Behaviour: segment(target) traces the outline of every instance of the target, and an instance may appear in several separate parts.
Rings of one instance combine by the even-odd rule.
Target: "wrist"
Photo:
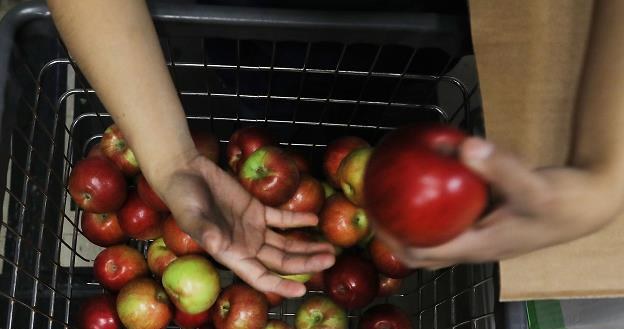
[[[142,165],[143,174],[150,183],[153,189],[162,197],[167,188],[172,177],[173,177],[178,173],[192,171],[192,163],[200,156],[193,144],[192,146],[184,149],[178,149],[178,152],[170,154],[154,159],[150,159],[149,163]]]

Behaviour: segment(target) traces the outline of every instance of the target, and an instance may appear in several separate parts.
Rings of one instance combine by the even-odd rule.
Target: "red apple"
[[[170,212],[167,206],[151,187],[143,175],[139,175],[137,181],[137,192],[140,198],[151,208],[157,211],[162,212]]]
[[[292,197],[285,203],[280,206],[281,209],[298,212],[310,212],[318,214],[321,209],[325,199],[323,188],[319,181],[304,173],[301,177],[299,185]]]
[[[377,239],[373,239],[369,245],[369,250],[372,262],[380,273],[392,278],[399,279],[403,278],[411,274],[413,270],[408,267],[396,257],[384,243]]]
[[[135,176],[139,171],[139,164],[133,152],[129,147],[122,132],[117,125],[113,124],[106,129],[100,142],[100,146],[104,154],[127,176]]]
[[[191,129],[191,136],[197,149],[200,154],[206,157],[214,162],[218,162],[219,156],[219,143],[217,139],[213,134],[209,132],[196,129]]]
[[[105,249],[98,254],[94,261],[93,267],[95,279],[105,288],[111,291],[119,291],[125,285],[133,279],[148,275],[148,267],[142,254],[137,250],[125,245],[116,245]]]
[[[324,281],[324,272],[318,272],[313,274],[312,275],[310,279],[310,280],[306,282],[306,286],[308,290],[313,291],[323,291],[325,290]]]
[[[238,173],[240,166],[246,159],[249,156],[257,150],[265,146],[274,145],[275,143],[269,132],[266,129],[258,127],[246,127],[238,130],[231,136],[227,146],[226,153],[228,164],[234,173]]]
[[[268,305],[264,295],[247,285],[238,283],[234,283],[223,290],[215,305],[213,313],[213,322],[216,329],[263,329],[267,323],[268,317]]]
[[[151,271],[156,277],[161,278],[165,270],[170,263],[174,261],[177,257],[172,251],[168,249],[162,237],[153,241],[150,245],[147,252],[147,262],[148,266]]]
[[[115,302],[115,298],[111,295],[107,293],[103,293],[89,298],[81,304],[80,311],[78,317],[78,325],[80,329],[121,329],[122,325],[117,315]]]
[[[378,304],[368,309],[361,317],[357,329],[411,329],[412,327],[409,316],[401,309],[399,307],[392,304]]]
[[[239,174],[239,180],[244,187],[253,195],[264,204],[270,206],[277,206],[286,202],[293,196],[299,185],[300,175],[294,163],[281,149],[271,146],[266,146],[257,150],[247,157],[240,169]]]
[[[395,279],[379,274],[379,287],[377,297],[386,297],[400,293],[402,283],[402,279]]]
[[[152,279],[148,278],[139,278],[130,282],[122,288],[117,297],[117,311],[122,323],[129,329],[155,329],[166,328],[172,318],[172,308],[166,293],[160,285]]]
[[[371,157],[365,175],[365,201],[368,213],[374,219],[381,230],[392,235],[405,244],[417,247],[429,247],[444,243],[455,237],[472,225],[484,209],[487,199],[487,188],[485,182],[461,163],[455,154],[457,149],[466,136],[460,131],[448,126],[436,125],[424,126],[414,125],[398,129],[385,136]]]
[[[280,295],[272,292],[264,292],[264,294],[267,300],[269,307],[275,307],[279,305],[283,302],[284,299],[285,298]]]
[[[176,308],[173,322],[182,329],[195,329],[201,326],[209,324],[211,315],[211,311],[209,310],[196,314],[190,314],[182,311]]]
[[[343,159],[355,149],[371,146],[365,141],[359,137],[347,136],[338,139],[328,145],[324,156],[323,167],[328,180],[333,187],[340,187],[338,176],[338,169]]]
[[[177,308],[189,314],[197,314],[209,310],[216,300],[220,290],[220,282],[219,275],[213,265],[204,257],[197,255],[188,255],[179,258],[170,263],[165,270],[162,277],[162,283],[167,293]]]
[[[170,250],[174,252],[177,256],[181,256],[191,254],[201,254],[205,253],[204,249],[186,233],[180,229],[172,215],[170,215],[163,223],[163,238],[165,243]]]
[[[83,209],[90,212],[101,213],[113,212],[119,209],[126,199],[126,182],[121,172],[110,162],[102,158],[94,157],[81,160],[75,164],[68,180],[68,187],[70,195],[76,204]]]
[[[305,300],[300,306],[295,315],[295,329],[348,329],[348,319],[345,310],[330,299],[322,295],[315,295]]]
[[[292,326],[281,320],[273,319],[269,319],[265,327],[265,329],[292,329]]]
[[[97,245],[102,247],[106,247],[121,243],[127,240],[128,238],[120,227],[116,213],[102,213],[102,214],[87,212],[83,212],[81,219],[81,229],[84,235],[88,240]]]
[[[99,157],[108,159],[101,150],[100,143],[97,143],[90,148],[87,154],[86,158]]]
[[[325,204],[319,216],[319,226],[325,237],[330,243],[344,248],[353,246],[369,235],[371,228],[365,212],[363,209],[357,207],[341,194],[337,194],[326,200]]]
[[[310,166],[308,160],[300,153],[296,151],[292,150],[285,150],[285,151],[290,157],[294,162],[297,168],[301,174],[305,174],[303,173],[309,174],[310,172]]]
[[[327,293],[338,304],[348,309],[355,309],[364,307],[374,300],[377,294],[379,285],[377,271],[371,263],[356,255],[349,255],[345,254],[340,256],[336,261],[335,265],[329,269],[325,270],[324,281]]]
[[[339,182],[344,194],[350,201],[359,206],[364,206],[364,178],[366,167],[374,148],[366,147],[364,148],[359,148],[354,150],[345,157],[341,163],[338,170],[338,176]]]
[[[121,227],[128,236],[140,240],[149,240],[159,238],[162,234],[161,214],[147,205],[138,195],[135,191],[131,191],[126,201],[118,213],[119,221]]]

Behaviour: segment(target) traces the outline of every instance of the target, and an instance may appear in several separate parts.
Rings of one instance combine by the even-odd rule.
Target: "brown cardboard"
[[[500,1],[470,0],[470,8],[472,32],[483,103],[487,137],[500,147],[516,153],[531,166],[559,165],[565,162],[570,147],[573,107],[591,18],[592,0],[506,0]],[[624,296],[624,268],[622,261],[624,246],[624,216],[605,229],[590,236],[562,245],[535,252],[500,263],[501,283],[501,300]]]

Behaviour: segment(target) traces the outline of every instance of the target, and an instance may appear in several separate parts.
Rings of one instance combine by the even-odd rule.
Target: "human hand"
[[[528,168],[512,155],[498,150],[490,143],[478,138],[468,138],[460,148],[460,156],[463,163],[486,180],[502,197],[503,201],[483,218],[462,234],[450,241],[439,246],[427,248],[412,248],[402,245],[387,233],[377,230],[377,236],[402,260],[410,267],[439,268],[462,262],[485,262],[508,258],[575,239],[591,233],[606,225],[620,210],[622,193],[616,188],[617,182],[612,179],[604,171],[570,167],[558,167],[533,170]]]

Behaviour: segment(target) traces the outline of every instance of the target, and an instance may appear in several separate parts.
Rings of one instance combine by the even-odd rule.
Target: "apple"
[[[83,212],[81,218],[81,229],[83,234],[88,240],[97,245],[102,247],[106,247],[122,243],[128,239],[128,238],[120,227],[116,213],[101,213],[101,214],[89,212]]]
[[[361,240],[368,236],[371,230],[370,224],[364,210],[356,206],[347,199],[341,194],[337,194],[326,200],[325,204],[319,215],[319,226],[325,237],[329,242],[337,246],[345,248],[354,246]]]
[[[86,158],[98,157],[108,159],[101,150],[100,143],[97,143],[90,148],[87,154]]]
[[[367,211],[382,231],[392,235],[402,243],[415,247],[429,247],[439,245],[455,237],[470,227],[484,210],[487,199],[487,187],[484,181],[460,162],[455,151],[466,136],[455,128],[439,125],[422,126],[414,125],[398,129],[385,136],[372,155],[365,174],[365,201]]]
[[[74,202],[81,208],[90,212],[101,213],[105,213],[117,211],[122,205],[126,199],[127,194],[126,189],[127,187],[125,179],[120,171],[110,162],[102,158],[93,157],[78,161],[74,166],[68,180],[68,190]]]
[[[139,278],[130,282],[122,288],[117,297],[117,311],[122,323],[129,329],[155,329],[166,328],[172,318],[172,309],[166,293],[163,289],[157,282],[150,278]]]
[[[265,327],[265,329],[292,329],[292,326],[281,320],[273,319],[269,319]]]
[[[368,309],[360,318],[357,329],[411,329],[412,327],[409,316],[401,309],[397,306],[392,304],[378,304]]]
[[[143,175],[139,175],[137,181],[137,192],[142,201],[146,203],[149,207],[157,211],[162,212],[170,212],[167,206],[151,187]]]
[[[317,214],[320,211],[325,200],[324,192],[322,186],[319,181],[308,175],[305,174],[301,176],[299,185],[297,189],[290,199],[279,207],[281,209],[298,212],[309,212]]]
[[[323,187],[324,193],[326,199],[335,194],[336,192],[336,191],[333,186],[332,186],[327,182],[323,181],[321,183]]]
[[[303,173],[309,174],[310,172],[310,166],[308,160],[300,153],[296,151],[292,150],[286,150],[284,151],[288,154],[295,164],[300,173],[305,174]]]
[[[310,279],[306,282],[306,286],[308,290],[313,291],[323,291],[325,290],[324,281],[324,272],[316,272],[318,273],[313,273]]]
[[[324,271],[324,282],[328,295],[338,304],[348,309],[355,309],[364,307],[374,300],[377,294],[379,285],[378,273],[373,265],[361,257],[356,255],[345,254],[338,257],[334,266]]]
[[[377,295],[379,297],[386,297],[397,294],[400,292],[401,287],[402,283],[402,279],[396,279],[385,276],[381,274],[379,276],[379,287]]]
[[[322,295],[315,295],[305,300],[300,306],[296,312],[295,319],[295,329],[348,329],[348,319],[345,311],[343,308],[327,297]]]
[[[190,132],[196,148],[199,153],[204,156],[216,163],[219,159],[219,142],[213,134],[209,132],[197,129],[191,129]]]
[[[186,255],[178,258],[168,265],[162,276],[162,283],[164,288],[177,308],[189,314],[197,314],[208,310],[215,302],[218,296],[220,289],[220,283],[219,274],[211,263],[204,257],[197,255]]]
[[[359,206],[364,206],[364,178],[366,167],[374,149],[369,147],[363,147],[354,150],[342,160],[338,170],[338,179],[344,194],[350,201]]]
[[[285,298],[280,295],[272,292],[264,292],[265,297],[268,303],[269,307],[275,307],[279,305],[283,302],[284,299]]]
[[[158,238],[151,243],[148,249],[147,254],[147,262],[148,266],[151,271],[156,277],[161,278],[165,270],[170,263],[174,261],[178,257],[172,251],[168,249],[163,239],[164,238]]]
[[[95,258],[93,266],[95,279],[105,288],[111,291],[118,291],[131,280],[148,275],[148,267],[142,254],[137,250],[125,245],[115,245],[107,248],[101,251]]]
[[[135,176],[139,171],[139,164],[133,152],[130,148],[122,132],[117,125],[113,124],[106,129],[101,139],[100,144],[103,153],[127,176]]]
[[[384,243],[377,239],[373,239],[369,245],[369,250],[372,262],[380,273],[392,278],[399,279],[403,278],[411,274],[413,270],[408,267],[396,257]]]
[[[267,323],[268,317],[268,304],[264,295],[246,284],[238,283],[234,283],[223,290],[216,303],[213,310],[213,323],[216,329],[263,329]]]
[[[163,231],[163,238],[165,243],[170,250],[174,252],[177,256],[181,256],[191,254],[204,254],[205,252],[203,248],[185,232],[180,229],[172,215],[171,215],[162,223]]]
[[[254,196],[264,204],[270,206],[277,206],[286,202],[293,196],[299,185],[300,175],[294,163],[281,149],[271,146],[265,146],[257,150],[247,157],[240,169],[239,174],[239,180],[244,187]]]
[[[323,169],[330,184],[338,189],[340,185],[338,178],[338,169],[343,159],[354,150],[359,148],[370,147],[370,145],[364,140],[358,137],[352,136],[347,136],[338,139],[329,144],[324,155],[323,164]]]
[[[118,212],[119,222],[121,227],[128,236],[140,240],[149,240],[159,238],[162,234],[161,214],[157,211],[146,204],[138,195],[134,190],[128,196],[127,200]]]
[[[231,168],[234,173],[238,173],[241,165],[246,159],[250,155],[260,148],[271,145],[276,145],[270,133],[266,129],[258,127],[246,127],[238,130],[231,136],[226,149],[226,155],[229,167]]]
[[[176,308],[174,315],[174,320],[173,318],[174,323],[182,329],[195,329],[201,326],[209,324],[211,316],[211,310],[207,310],[203,312],[195,314],[190,314],[182,311]]]
[[[122,325],[116,311],[115,298],[111,295],[107,293],[103,293],[89,298],[81,304],[77,322],[80,329],[121,329]]]

